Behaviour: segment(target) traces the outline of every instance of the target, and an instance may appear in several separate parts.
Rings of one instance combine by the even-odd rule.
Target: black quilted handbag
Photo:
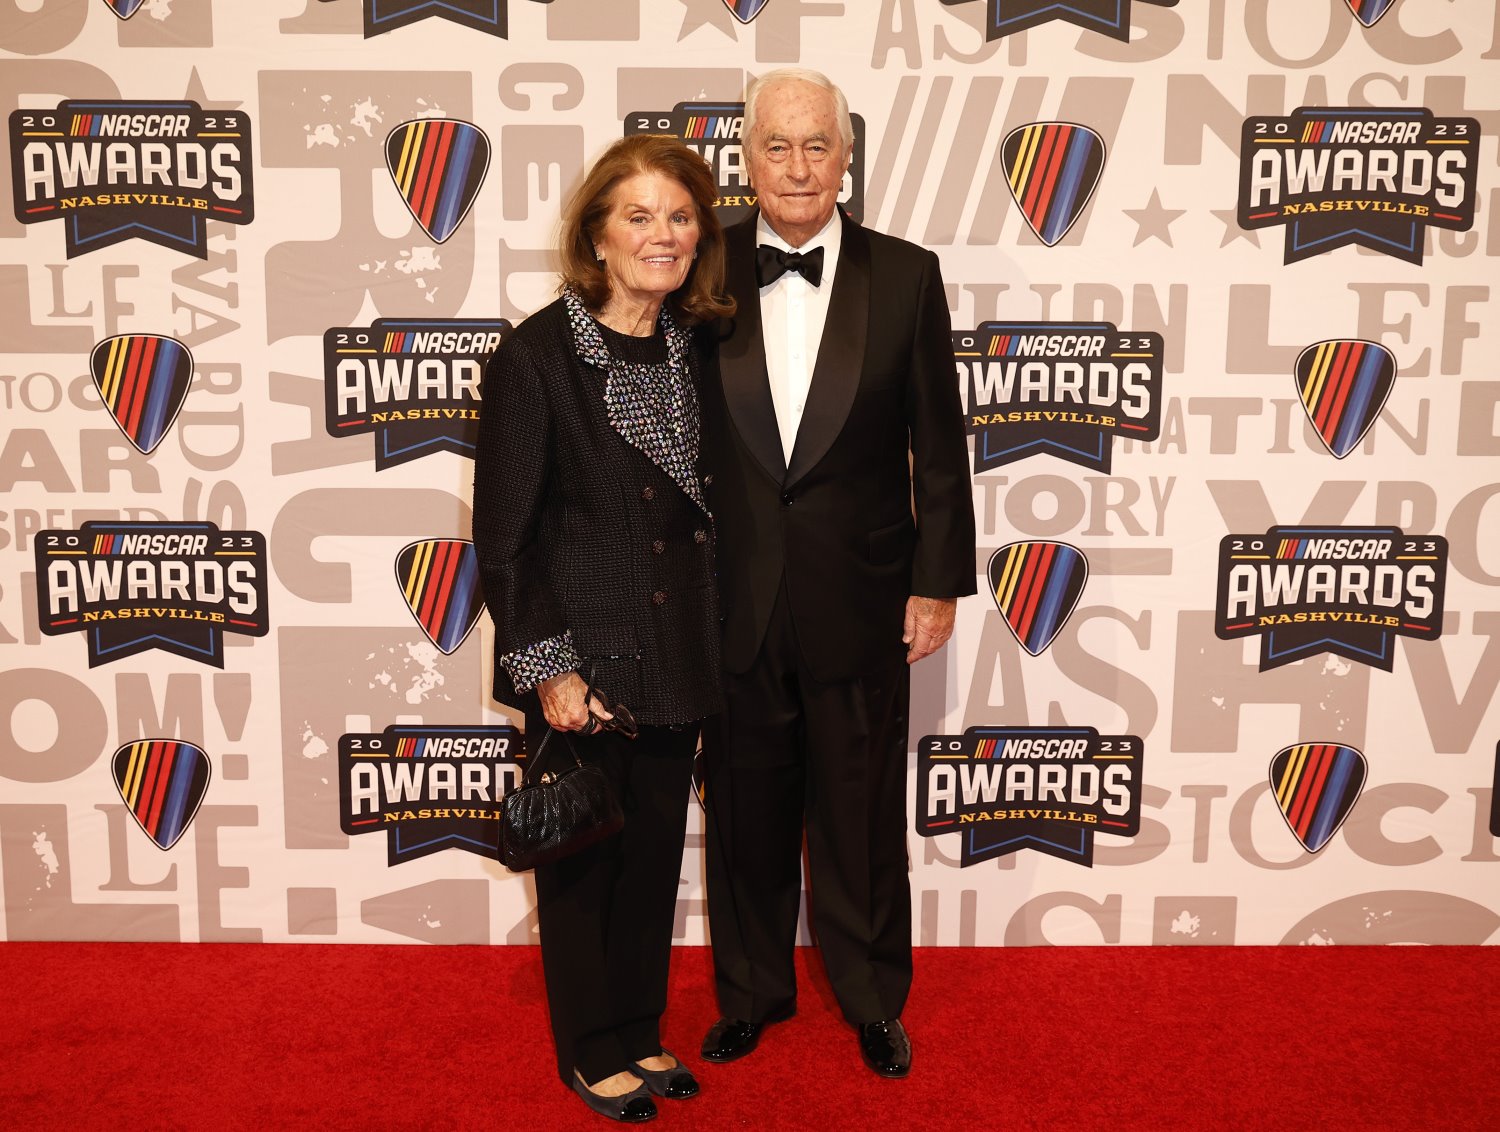
[[[501,805],[499,842],[502,862],[513,871],[523,871],[564,858],[621,830],[624,815],[601,767],[581,761],[567,736],[563,735],[575,764],[557,774],[543,773],[531,782],[554,730],[549,727],[535,753],[529,758],[520,786],[506,793]]]

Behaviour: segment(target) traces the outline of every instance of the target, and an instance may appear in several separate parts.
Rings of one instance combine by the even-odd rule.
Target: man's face
[[[758,97],[755,136],[748,140],[748,161],[751,184],[757,193],[759,207],[773,230],[794,247],[799,247],[819,231],[832,216],[850,157],[839,130],[835,101],[830,91],[800,79],[777,83]]]

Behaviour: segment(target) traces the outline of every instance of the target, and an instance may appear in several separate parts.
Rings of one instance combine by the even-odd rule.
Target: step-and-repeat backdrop
[[[10,209],[0,216],[0,910],[5,938],[520,943],[534,939],[533,884],[495,861],[495,800],[517,776],[518,730],[488,697],[491,626],[478,597],[470,532],[472,457],[484,357],[553,292],[558,208],[595,154],[623,132],[677,133],[715,169],[726,220],[754,206],[739,134],[745,78],[783,64],[822,69],[848,91],[857,135],[843,202],[861,222],[933,248],[944,267],[972,459],[979,595],[962,600],[953,643],[914,670],[909,841],[920,944],[1482,943],[1500,926],[1496,748],[1500,733],[1500,308],[1493,293],[1500,245],[1500,20],[1489,0],[6,0],[0,3],[0,93]],[[701,810],[693,801],[677,939],[704,940]]]

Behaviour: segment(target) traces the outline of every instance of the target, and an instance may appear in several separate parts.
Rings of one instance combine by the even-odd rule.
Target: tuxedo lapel
[[[782,483],[787,469],[768,378],[760,306],[760,296],[755,270],[756,212],[725,231],[728,258],[726,286],[737,305],[732,332],[720,345],[719,359],[724,396],[731,417],[743,442],[776,483]]]
[[[842,429],[851,408],[863,368],[867,336],[871,289],[869,244],[865,231],[841,213],[841,246],[826,319],[807,400],[787,470],[785,483],[789,487],[822,459]]]

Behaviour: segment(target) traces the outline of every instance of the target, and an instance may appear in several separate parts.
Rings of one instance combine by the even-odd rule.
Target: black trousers
[[[705,734],[705,791],[709,920],[720,1010],[727,1016],[756,1022],[796,1004],[793,958],[800,892],[803,830],[806,834],[812,924],[832,986],[846,1019],[855,1024],[899,1017],[911,982],[911,904],[906,836],[906,796],[908,671],[904,662],[846,683],[820,684],[805,671],[783,590],[774,608],[760,654],[748,672],[726,676],[726,712]]]
[[[559,1076],[570,1085],[575,1067],[589,1084],[627,1069],[629,1063],[661,1052],[660,1020],[666,1006],[667,982],[698,723],[677,729],[643,726],[634,741],[609,731],[592,737],[568,735],[582,760],[601,764],[621,802],[626,822],[621,833],[563,860],[535,868],[542,961]],[[544,768],[572,765],[562,734],[554,734],[546,749]],[[526,712],[527,743],[546,734],[546,719]]]

